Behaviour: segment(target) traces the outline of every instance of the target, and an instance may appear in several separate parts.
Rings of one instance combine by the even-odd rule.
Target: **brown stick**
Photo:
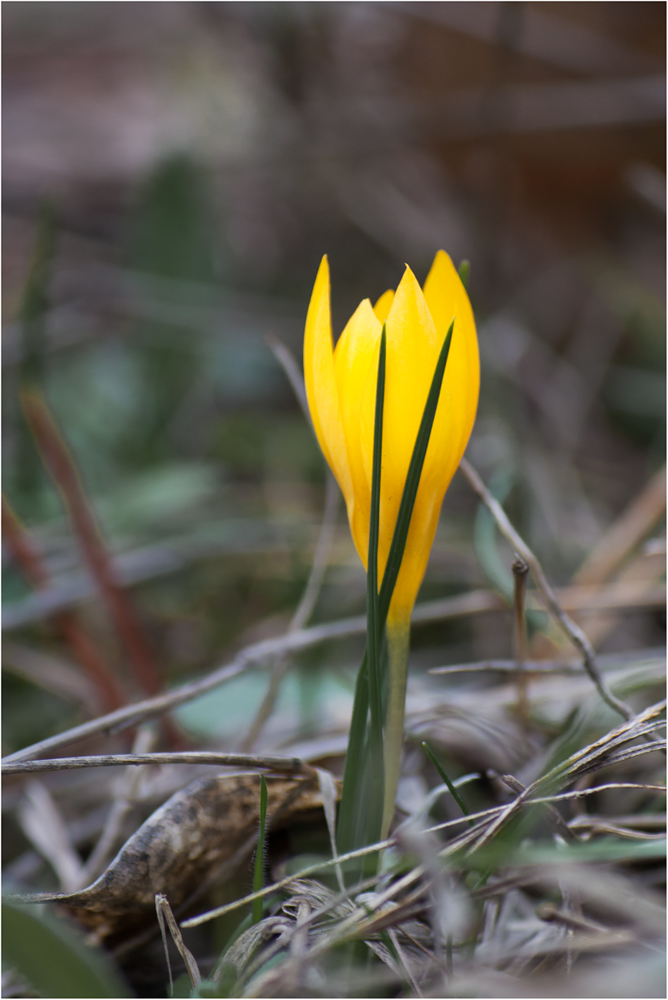
[[[512,568],[514,579],[514,640],[516,659],[516,680],[518,697],[517,704],[517,712],[521,722],[526,728],[529,718],[529,709],[527,693],[527,678],[525,670],[526,652],[527,643],[525,609],[527,575],[529,571],[528,564],[519,556],[512,564]]]
[[[547,579],[537,558],[512,525],[500,504],[487,489],[480,477],[467,460],[463,458],[459,467],[471,486],[492,514],[499,529],[529,566],[534,580],[545,601],[546,605],[563,631],[582,654],[584,666],[603,700],[627,721],[633,718],[634,714],[630,708],[611,693],[599,669],[593,648],[583,631],[564,611]]]
[[[12,774],[81,769],[81,768],[157,764],[184,764],[188,765],[209,764],[221,767],[252,767],[290,774],[305,774],[312,777],[316,774],[314,768],[295,757],[272,755],[229,754],[203,751],[186,751],[89,756],[9,763],[2,765],[2,774]]]
[[[127,651],[135,676],[143,691],[150,695],[158,694],[162,686],[156,665],[129,600],[117,582],[112,562],[109,556],[83,489],[76,465],[42,397],[33,390],[22,394],[22,402],[27,419],[46,464],[62,496],[87,564]]]
[[[103,704],[107,710],[113,710],[125,704],[127,700],[111,671],[93,643],[72,612],[62,611],[53,618],[56,630],[70,647],[75,657],[91,678],[99,692]],[[36,589],[42,589],[49,585],[49,574],[39,554],[33,545],[27,533],[3,496],[2,501],[2,520],[3,536],[16,563],[30,584]]]

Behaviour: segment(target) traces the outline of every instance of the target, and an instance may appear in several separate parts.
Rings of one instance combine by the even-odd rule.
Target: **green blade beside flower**
[[[385,392],[386,348],[386,331],[384,326],[380,344],[376,396],[369,541],[367,568],[367,655],[369,682],[370,714],[370,747],[372,755],[378,761],[379,773],[375,774],[374,788],[383,787],[382,762],[383,736],[382,691],[380,652],[383,624],[380,619],[378,584],[378,557],[382,461],[383,413]]]
[[[366,652],[358,677],[347,753],[338,829],[339,850],[348,851],[378,839],[388,821],[375,815],[365,794],[376,782],[365,780],[368,770],[368,748],[374,745],[374,739],[367,739],[367,721],[370,699],[375,698],[375,680],[371,680],[372,671],[378,682],[378,691],[383,692],[380,677],[380,637],[385,626],[394,589],[401,566],[420,480],[438,404],[453,333],[454,319],[445,338],[437,363],[412,454],[381,587],[376,601],[371,600],[372,594],[377,593],[377,580],[369,584],[369,608],[374,617],[375,628],[369,623]],[[385,787],[385,817],[390,803],[394,802],[403,735],[403,703],[405,699],[405,664],[402,675],[389,681],[387,726],[385,733],[385,761],[390,760],[393,765],[391,776],[384,767],[377,770],[383,775]],[[372,531],[374,522],[373,496],[375,488],[380,489],[380,463],[376,477],[376,448],[382,448],[380,437],[374,434],[374,477],[372,483]],[[370,666],[370,643],[377,643],[377,662]],[[370,538],[368,571],[378,564],[372,559],[372,547]],[[379,833],[372,839],[367,839],[376,828]],[[379,395],[377,391],[377,416]]]
[[[453,319],[446,336],[437,363],[412,455],[391,544],[380,593],[380,618],[383,628],[386,621],[394,589],[401,565],[420,479],[435,417],[452,338],[454,323]]]
[[[344,853],[359,845],[374,842],[380,835],[384,790],[383,724],[383,683],[380,652],[383,626],[380,622],[378,585],[378,555],[382,458],[383,419],[386,361],[386,332],[384,326],[380,344],[376,393],[368,558],[367,563],[367,646],[358,677],[344,776],[344,792],[340,809],[338,830],[339,850]],[[366,727],[370,708],[370,725]]]

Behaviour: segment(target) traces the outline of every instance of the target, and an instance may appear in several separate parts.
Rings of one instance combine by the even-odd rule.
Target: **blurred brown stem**
[[[665,512],[666,504],[666,468],[657,472],[641,492],[604,535],[575,575],[572,582],[578,585],[591,585],[598,584],[608,579],[648,533]]]
[[[209,764],[219,767],[254,767],[282,774],[303,774],[311,778],[316,777],[316,769],[296,757],[273,755],[230,754],[204,751],[185,751],[181,752],[154,752],[84,756],[70,758],[64,757],[43,760],[2,763],[2,774],[13,774],[74,770],[95,767],[159,765],[174,764],[197,765]]]
[[[528,564],[519,556],[512,564],[512,568],[514,580],[514,634],[516,659],[517,705],[517,713],[523,725],[527,727],[529,718],[529,710],[527,692],[527,677],[525,671],[525,665],[527,649],[527,639],[525,609],[527,576],[529,569]]]
[[[93,681],[99,693],[106,710],[113,710],[125,704],[127,700],[124,694],[103,658],[72,612],[63,611],[55,615],[53,620],[56,630],[70,647],[75,657]],[[49,585],[49,574],[39,554],[32,544],[30,538],[4,497],[2,497],[2,519],[3,537],[16,563],[29,583],[37,590]]]
[[[26,417],[47,466],[62,496],[84,556],[128,653],[135,676],[143,691],[150,695],[158,693],[161,687],[159,674],[130,602],[117,582],[112,564],[84,492],[75,463],[42,396],[31,390],[21,395]]]

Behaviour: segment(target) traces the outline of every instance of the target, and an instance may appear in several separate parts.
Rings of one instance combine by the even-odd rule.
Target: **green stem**
[[[386,359],[386,331],[383,327],[380,345],[376,395],[374,439],[367,575],[367,640],[370,720],[369,761],[373,778],[367,801],[368,808],[375,820],[375,825],[372,819],[370,831],[373,836],[380,827],[379,819],[384,798],[382,693],[381,658],[382,624],[379,620],[378,559],[382,461],[383,423]]]
[[[387,627],[388,661],[389,671],[388,695],[385,725],[384,757],[385,763],[385,785],[381,839],[387,838],[393,814],[398,783],[401,771],[408,661],[410,633],[410,621],[398,623],[389,623]]]

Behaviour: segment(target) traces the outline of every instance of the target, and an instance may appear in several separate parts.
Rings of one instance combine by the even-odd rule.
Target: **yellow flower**
[[[464,453],[475,419],[479,389],[479,360],[475,323],[467,293],[448,254],[439,250],[422,290],[408,266],[396,292],[386,291],[373,308],[368,298],[358,306],[334,348],[332,339],[329,268],[326,256],[320,265],[307,315],[304,348],[304,373],[309,407],[318,441],[344,495],[353,540],[366,569],[368,550],[375,401],[380,338],[385,321],[387,342],[381,489],[378,579],[382,580],[408,469],[440,349],[453,318],[454,324],[451,347],[405,550],[388,617],[388,629],[407,624],[423,578],[435,533],[443,497]]]

